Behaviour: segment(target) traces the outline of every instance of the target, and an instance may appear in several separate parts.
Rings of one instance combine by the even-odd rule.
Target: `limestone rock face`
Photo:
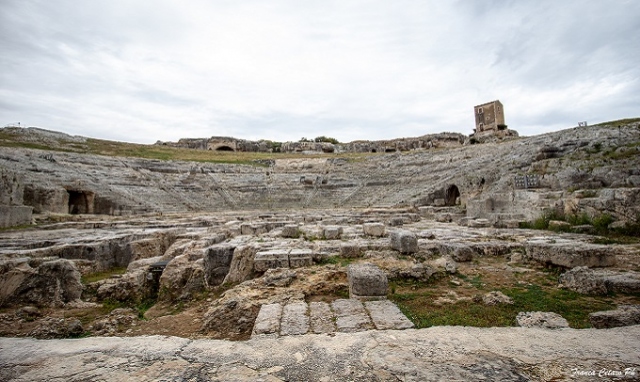
[[[640,305],[621,305],[615,310],[597,312],[589,314],[589,318],[591,323],[594,327],[599,329],[636,325],[640,324]]]
[[[569,327],[567,320],[558,314],[553,312],[520,312],[516,317],[516,322],[518,326],[530,328],[560,329]]]
[[[587,267],[576,267],[564,273],[560,276],[559,281],[563,287],[583,294],[604,295],[617,292],[626,293],[636,293],[640,292],[640,273],[632,271],[621,272],[606,270],[594,270]]]
[[[42,261],[23,259],[13,259],[0,262],[0,306],[20,303],[42,305],[60,305],[80,299],[83,287],[80,281],[80,274],[72,261],[64,259]]]
[[[195,293],[203,291],[205,286],[205,269],[204,262],[202,258],[202,251],[197,251],[194,253],[189,253],[175,257],[166,266],[160,277],[159,284],[160,298],[166,300],[184,299],[187,298]]]
[[[48,317],[43,320],[34,330],[29,333],[30,337],[41,339],[72,338],[81,336],[84,332],[83,326],[79,319],[75,318],[69,318],[65,319]]]
[[[22,177],[15,173],[0,166],[0,228],[7,227],[11,227],[20,225],[31,224],[33,207],[23,205],[24,186],[22,182]]]
[[[96,293],[97,300],[113,299],[119,301],[132,301],[139,300],[147,296],[149,292],[147,280],[147,269],[138,269],[134,271],[126,273],[117,278],[113,278],[97,282],[98,285]]]
[[[418,252],[418,243],[416,234],[410,231],[404,230],[395,230],[390,233],[390,242],[391,248],[395,250],[404,254],[410,254]]]
[[[254,258],[258,248],[251,246],[240,246],[235,248],[229,268],[229,272],[222,283],[236,283],[249,280],[254,271]]]
[[[235,248],[234,246],[225,244],[219,244],[206,248],[204,251],[204,268],[206,284],[211,287],[220,285],[224,280],[229,272]]]
[[[533,240],[525,245],[525,257],[530,260],[545,264],[551,264],[567,268],[572,268],[580,266],[595,267],[607,267],[615,265],[616,261],[615,252],[605,245],[590,244],[573,242],[561,243],[549,243]]]

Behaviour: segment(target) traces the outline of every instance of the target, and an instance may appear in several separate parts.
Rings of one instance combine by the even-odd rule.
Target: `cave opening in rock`
[[[235,151],[234,149],[228,146],[221,146],[217,148],[216,147],[216,151],[231,151],[231,152]]]
[[[68,206],[68,210],[69,214],[93,214],[94,206],[94,193],[89,191],[67,190],[69,197]]]
[[[448,206],[455,206],[459,201],[460,194],[459,190],[457,186],[452,184],[448,187],[447,188],[445,192],[445,205]]]

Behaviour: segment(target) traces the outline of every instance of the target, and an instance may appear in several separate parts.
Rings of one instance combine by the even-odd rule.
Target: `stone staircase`
[[[387,300],[370,301],[362,302],[357,299],[338,299],[331,303],[323,302],[294,302],[284,305],[278,303],[268,304],[262,306],[254,324],[252,337],[268,335],[282,336],[301,335],[309,333],[322,334],[340,332],[356,332],[370,330],[399,330],[413,328],[413,323],[405,317],[395,304]]]

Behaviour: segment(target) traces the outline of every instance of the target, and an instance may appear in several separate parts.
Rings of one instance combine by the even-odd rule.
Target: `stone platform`
[[[375,329],[380,330],[394,329],[399,330],[412,328],[415,326],[402,313],[395,304],[387,300],[362,302],[356,299],[338,299],[331,303],[321,302],[314,302],[308,303],[303,301],[290,303],[283,306],[279,303],[263,305],[256,319],[251,337],[267,335],[285,336],[312,333],[318,334],[340,332],[356,332]]]

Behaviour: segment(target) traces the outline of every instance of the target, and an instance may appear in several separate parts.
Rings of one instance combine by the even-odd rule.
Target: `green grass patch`
[[[148,298],[138,302],[134,307],[134,308],[138,313],[138,318],[141,319],[145,319],[144,315],[148,309],[149,310],[157,302],[156,299]]]
[[[341,267],[345,267],[352,263],[355,259],[353,258],[347,258],[339,256],[329,256],[324,258],[317,264],[322,265],[331,264],[340,265]]]
[[[102,280],[109,278],[114,275],[121,275],[126,273],[127,268],[123,267],[116,267],[105,271],[95,272],[91,273],[81,276],[81,282],[86,285],[87,284]]]
[[[0,228],[0,232],[18,230],[23,230],[34,227],[37,225],[27,224],[23,224],[25,225],[21,225],[9,227],[2,227]]]
[[[555,231],[564,231],[571,232],[574,226],[587,225],[591,225],[596,234],[606,237],[611,237],[618,242],[623,243],[636,242],[636,238],[640,238],[640,216],[635,218],[635,222],[629,222],[623,227],[610,230],[609,225],[615,221],[611,215],[607,214],[603,214],[595,216],[590,216],[584,213],[578,215],[572,214],[567,214],[554,210],[548,210],[543,212],[541,216],[530,222],[521,222],[518,228],[529,229],[550,230],[550,221],[554,220],[567,222],[571,225],[565,228],[560,227]]]
[[[395,294],[389,295],[389,299],[395,302],[406,316],[419,328],[446,325],[453,325],[483,327],[506,326],[515,326],[518,312],[539,311],[555,312],[566,318],[572,328],[586,328],[591,327],[588,317],[589,313],[605,310],[615,309],[615,305],[610,297],[601,297],[585,296],[571,291],[556,289],[545,289],[535,285],[525,287],[507,288],[500,290],[505,294],[513,299],[514,305],[505,304],[490,306],[484,305],[480,299],[449,304],[436,305],[432,303],[434,296],[430,293],[417,293]]]

